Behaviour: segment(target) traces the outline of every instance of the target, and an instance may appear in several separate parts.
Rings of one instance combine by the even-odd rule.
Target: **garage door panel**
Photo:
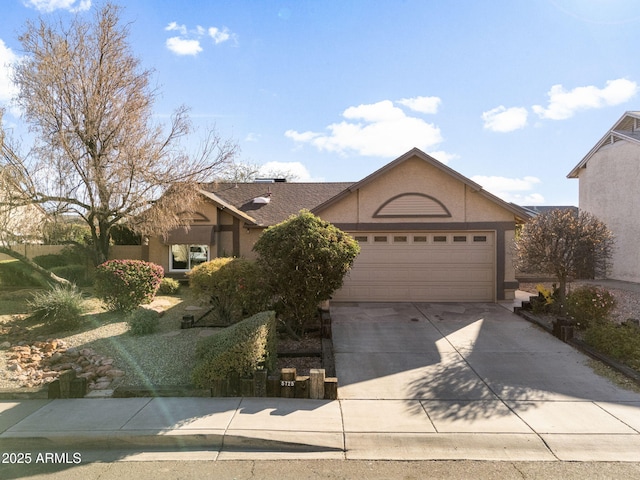
[[[411,282],[419,282],[431,285],[439,283],[446,283],[472,281],[483,281],[493,283],[493,271],[481,265],[476,267],[472,265],[464,267],[449,267],[434,265],[429,265],[428,267],[412,265],[401,268],[391,268],[387,265],[381,264],[368,264],[353,269],[350,273],[348,279],[354,282],[362,282],[388,284],[398,281]]]
[[[396,234],[403,237],[429,239],[420,243],[408,242],[374,242],[373,238],[396,238],[394,233],[379,234],[373,233],[360,235],[368,240],[360,244],[361,251],[344,283],[343,288],[334,294],[334,300],[367,301],[493,301],[495,297],[495,236],[493,232],[447,232],[435,234]],[[453,242],[454,238],[462,237],[467,241]],[[436,243],[435,237],[447,241]]]
[[[449,264],[488,263],[492,263],[494,256],[492,251],[487,251],[487,248],[482,250],[440,249],[435,248],[430,251],[412,251],[408,249],[396,250],[391,246],[386,249],[361,247],[361,252],[356,261],[356,264],[367,264],[371,263],[391,265],[400,264],[408,265],[415,264],[445,263]]]

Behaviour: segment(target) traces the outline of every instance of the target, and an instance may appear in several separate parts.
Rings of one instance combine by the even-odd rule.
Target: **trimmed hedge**
[[[255,262],[244,258],[227,258],[218,258],[198,265],[188,273],[189,283],[194,292],[209,298],[219,317],[229,323],[235,322],[270,308],[271,295],[264,281],[264,276],[261,270]]]
[[[91,279],[87,267],[84,265],[72,264],[74,265],[66,265],[50,268],[49,270],[56,275],[63,278],[79,286],[86,286],[91,284]]]
[[[97,297],[104,301],[110,310],[127,312],[135,310],[140,304],[146,304],[151,302],[155,296],[165,272],[161,266],[148,262],[137,260],[109,260],[98,266],[95,271],[95,293]]]
[[[64,255],[60,254],[46,254],[44,255],[39,255],[32,258],[33,262],[46,269],[49,270],[56,267],[60,267],[68,265],[70,263],[68,258]]]
[[[192,372],[192,379],[195,385],[202,388],[207,388],[213,386],[213,381],[233,376],[244,377],[252,376],[255,370],[263,367],[270,371],[275,369],[277,358],[277,341],[275,311],[266,311],[254,315],[231,326],[212,336],[200,339],[196,347],[197,362]]]

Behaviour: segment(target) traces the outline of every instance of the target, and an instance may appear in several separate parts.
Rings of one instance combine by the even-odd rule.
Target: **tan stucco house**
[[[361,252],[343,287],[333,298],[339,301],[494,301],[512,298],[517,287],[511,254],[516,226],[530,217],[526,210],[504,201],[485,191],[482,187],[421,151],[413,149],[360,181],[353,183],[289,183],[277,180],[249,183],[214,183],[202,187],[202,206],[191,220],[191,230],[178,229],[165,238],[150,238],[147,259],[163,266],[168,275],[181,275],[197,264],[217,256],[236,256],[255,257],[252,247],[263,229],[280,222],[304,208],[353,235],[361,245]]]
[[[568,178],[577,178],[579,182],[579,208],[594,215],[606,224],[615,236],[616,241],[610,278],[625,281],[640,282],[640,220],[636,209],[640,203],[640,111],[630,111],[625,113],[574,168],[568,173]]]

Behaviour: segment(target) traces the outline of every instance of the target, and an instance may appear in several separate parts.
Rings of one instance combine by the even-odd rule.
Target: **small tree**
[[[358,243],[348,234],[340,230],[328,222],[322,220],[308,211],[303,210],[297,215],[264,231],[255,244],[254,249],[259,255],[258,261],[263,269],[266,278],[281,306],[281,319],[290,335],[295,338],[304,333],[306,324],[315,316],[319,302],[329,299],[331,294],[342,286],[344,277],[351,267],[360,249]]]
[[[538,215],[529,221],[524,227],[516,242],[516,266],[522,273],[553,273],[559,282],[559,298],[562,311],[564,312],[567,282],[571,279],[584,278],[592,278],[606,276],[610,268],[614,242],[613,234],[602,221],[585,211],[581,211],[577,214],[571,210],[556,209]]]

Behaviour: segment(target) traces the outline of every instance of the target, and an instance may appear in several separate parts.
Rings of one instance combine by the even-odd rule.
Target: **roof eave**
[[[568,174],[566,178],[574,179],[579,177],[579,171],[583,168],[585,168],[588,162],[602,146],[610,140],[611,135],[616,135],[630,141],[640,144],[639,141],[624,134],[616,131],[616,127],[624,120],[629,117],[635,118],[640,120],[640,112],[632,111],[627,111],[615,122],[612,128],[607,131],[607,132],[595,145]]]
[[[211,192],[201,189],[199,189],[199,193],[203,195],[206,198],[214,202],[221,208],[229,211],[232,215],[244,220],[247,224],[252,225],[258,226],[258,224],[254,218],[248,215],[222,199],[217,195]]]

